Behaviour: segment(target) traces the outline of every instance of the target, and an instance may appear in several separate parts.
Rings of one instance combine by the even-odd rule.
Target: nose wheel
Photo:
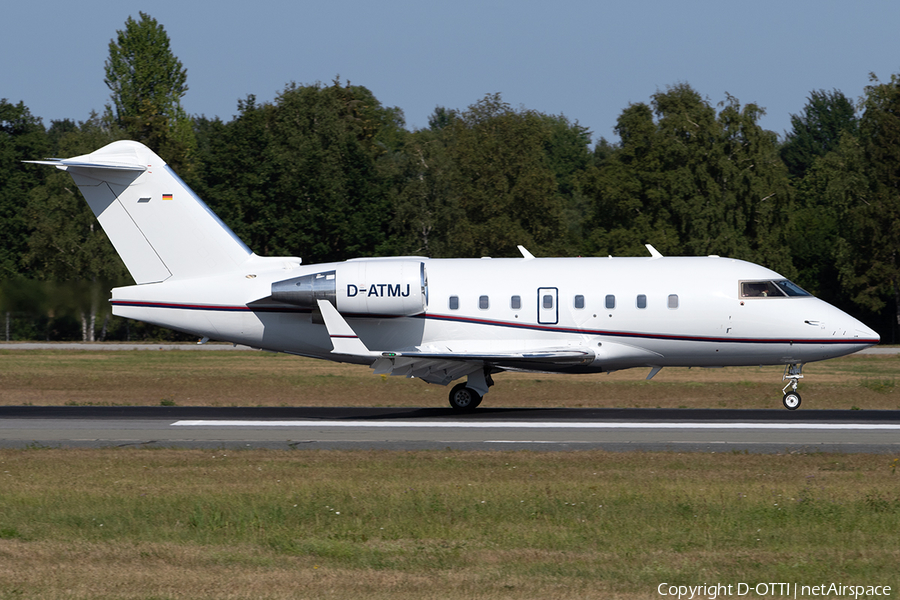
[[[783,389],[783,406],[789,410],[795,410],[801,405],[801,398],[797,391],[798,381],[803,378],[802,371],[802,364],[790,364],[785,366],[785,371],[783,377],[783,381],[787,380],[788,382]],[[788,393],[788,388],[792,389]]]
[[[783,395],[783,405],[789,410],[795,410],[799,407],[801,403],[801,399],[800,395],[795,392],[790,392]]]

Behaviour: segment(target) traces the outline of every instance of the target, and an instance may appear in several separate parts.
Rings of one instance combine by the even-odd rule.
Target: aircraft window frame
[[[642,310],[647,308],[647,296],[644,294],[638,294],[636,300],[636,304],[637,308]]]
[[[479,309],[484,310],[488,310],[490,306],[489,295],[479,295],[478,305]]]
[[[520,310],[522,306],[521,301],[521,296],[517,295],[513,295],[510,299],[510,308],[514,310]]]
[[[679,305],[679,298],[677,294],[669,294],[667,301],[667,307],[673,310],[678,309]]]
[[[607,310],[612,310],[616,308],[616,298],[614,294],[608,294],[605,298],[605,306]]]
[[[574,309],[585,309],[585,300],[584,295],[580,295],[575,295],[574,300]]]
[[[448,305],[450,310],[459,310],[459,297],[456,295],[451,295],[449,298]]]

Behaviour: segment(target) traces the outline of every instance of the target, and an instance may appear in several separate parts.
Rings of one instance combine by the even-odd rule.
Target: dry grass
[[[402,378],[375,376],[369,368],[260,352],[144,351],[33,351],[3,350],[0,344],[0,405],[158,405],[163,402],[186,406],[445,406],[448,389]],[[573,376],[507,373],[495,375],[496,385],[484,401],[487,407],[665,407],[708,408],[780,408],[782,368],[776,367],[745,367],[718,369],[664,369],[649,383],[643,368],[609,374]],[[800,390],[804,398],[803,408],[836,409],[900,409],[900,392],[894,388],[900,364],[899,355],[860,355],[807,365]]]
[[[668,453],[391,452],[363,451],[324,452],[108,450],[2,450],[0,463],[0,598],[150,599],[175,598],[655,598],[658,583],[688,584],[785,581],[816,585],[831,580],[879,585],[899,586],[900,495],[892,458],[862,455],[687,455]]]
[[[20,596],[36,600],[63,598],[100,600],[105,599],[192,599],[213,598],[219,600],[252,598],[267,599],[371,598],[375,599],[524,598],[567,600],[573,598],[630,598],[651,596],[613,592],[602,585],[575,582],[537,586],[523,578],[510,578],[501,583],[462,572],[427,572],[417,573],[387,570],[360,570],[319,566],[313,557],[281,557],[253,548],[184,547],[171,544],[35,544],[0,542],[0,598]],[[4,580],[10,581],[7,596],[3,596]],[[230,556],[240,556],[240,564],[236,565]]]

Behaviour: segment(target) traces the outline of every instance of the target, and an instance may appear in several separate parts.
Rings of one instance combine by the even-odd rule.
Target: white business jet
[[[850,354],[878,343],[880,337],[861,322],[813,296],[775,272],[752,263],[721,257],[664,257],[650,246],[648,258],[536,258],[520,246],[522,258],[434,259],[423,257],[366,258],[307,266],[297,257],[262,257],[255,255],[157,155],[137,142],[118,141],[85,156],[32,162],[53,165],[70,173],[137,284],[112,290],[113,314],[197,335],[277,352],[370,366],[378,374],[401,375],[443,385],[466,376],[448,395],[453,409],[474,410],[493,384],[492,374],[504,371],[599,373],[637,367],[650,367],[649,380],[664,367],[716,367],[746,365],[785,365],[783,405],[792,411],[801,404],[797,389],[803,364]]]

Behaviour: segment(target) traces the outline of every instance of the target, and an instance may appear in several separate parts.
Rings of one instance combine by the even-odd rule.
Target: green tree
[[[449,232],[452,224],[464,217],[455,201],[453,183],[456,179],[455,166],[448,147],[452,139],[450,125],[457,112],[438,107],[429,119],[430,127],[410,133],[400,153],[395,153],[394,160],[397,170],[397,191],[394,198],[391,244],[391,253],[403,255],[423,255],[433,257],[453,257],[456,251]]]
[[[644,209],[648,199],[645,193],[646,182],[659,167],[654,151],[656,129],[651,108],[645,103],[629,105],[619,116],[615,130],[621,141],[613,147],[607,144],[595,150],[594,164],[588,167],[580,178],[580,189],[592,200],[593,210],[589,212],[585,220],[583,240],[583,254],[643,255],[646,251],[642,245],[651,239],[657,246],[668,237],[674,238],[675,233],[670,224],[658,219],[652,211]],[[668,244],[663,244],[663,252],[669,252]]]
[[[811,92],[806,105],[801,115],[791,115],[792,131],[786,135],[785,141],[781,148],[780,153],[792,177],[801,178],[812,165],[816,158],[823,156],[837,148],[841,135],[845,132],[855,135],[858,128],[858,121],[853,103],[837,90],[830,92],[819,90]]]
[[[23,260],[37,279],[61,281],[84,279],[89,280],[105,279],[119,281],[129,281],[124,266],[77,187],[72,184],[71,176],[63,171],[53,170],[48,173],[45,183],[30,190],[25,208],[31,233]],[[65,156],[76,156],[88,153],[113,141],[115,137],[104,127],[95,113],[90,119],[77,125],[75,130],[69,129],[68,124],[62,124],[66,131],[59,137],[58,154]],[[57,127],[55,122],[50,131]]]
[[[106,299],[109,288],[116,284],[132,283],[123,264],[76,186],[72,184],[71,176],[61,171],[53,170],[47,174],[45,182],[30,190],[24,208],[31,234],[22,261],[34,278],[52,282],[60,288],[60,293],[53,295],[54,303],[51,308],[55,315],[71,313],[80,317],[83,340],[92,342],[95,338],[96,322],[98,315],[110,316]],[[88,153],[113,141],[116,135],[103,126],[99,117],[94,113],[88,121],[75,125],[68,121],[54,122],[50,130],[50,137],[57,141],[56,155],[75,156]]]
[[[789,277],[796,275],[787,239],[789,222],[795,208],[794,192],[783,162],[780,158],[777,135],[759,126],[758,121],[766,112],[752,102],[741,106],[737,99],[728,95],[717,118],[723,129],[725,144],[724,164],[718,174],[720,189],[729,202],[733,202],[737,216],[732,219],[737,234],[743,225],[743,234],[749,246],[748,253],[740,257],[763,264]]]
[[[717,254],[761,262],[790,276],[794,272],[784,241],[784,216],[790,213],[792,194],[786,172],[777,152],[777,137],[757,125],[763,111],[754,104],[742,105],[730,95],[718,112],[687,84],[680,84],[653,95],[651,105],[633,104],[623,111],[615,128],[622,141],[615,149],[603,148],[601,163],[587,170],[581,181],[584,191],[594,197],[594,211],[585,251],[595,254],[633,254],[646,252],[640,245],[651,242],[664,254],[695,255]]]
[[[429,119],[429,128],[410,133],[401,152],[396,153],[400,170],[400,187],[396,197],[393,239],[398,253],[434,256],[518,256],[517,244],[522,244],[538,254],[567,254],[577,248],[584,209],[577,176],[591,161],[589,131],[562,115],[552,116],[524,109],[514,110],[497,95],[489,95],[463,112],[437,107]]]
[[[840,240],[846,228],[849,208],[866,202],[869,191],[869,175],[864,151],[858,137],[848,133],[843,135],[834,149],[814,161],[801,180],[796,182],[798,208],[791,221],[788,239],[794,261],[798,271],[797,283],[817,296],[844,309],[854,309],[854,304],[844,289],[838,274],[836,249],[843,246]]]
[[[32,116],[28,108],[21,102],[15,105],[2,98],[0,102],[0,279],[5,279],[25,273],[27,269],[20,260],[27,246],[29,233],[29,225],[24,213],[25,202],[30,191],[42,182],[46,174],[45,167],[23,163],[22,161],[40,159],[48,156],[51,150],[46,131],[40,119]]]
[[[130,16],[126,21],[124,30],[118,30],[116,38],[109,42],[109,56],[105,64],[105,82],[111,91],[112,105],[107,105],[107,117],[123,130],[129,138],[142,142],[156,152],[183,176],[187,176],[196,143],[191,121],[181,106],[181,99],[188,90],[187,73],[181,62],[171,51],[169,38],[163,26],[147,14],[140,12],[140,20],[136,21]]]
[[[448,127],[450,157],[454,164],[452,185],[455,205],[460,218],[452,223],[448,233],[458,256],[473,257],[486,255],[501,256],[518,256],[517,245],[521,244],[538,253],[558,253],[565,238],[565,216],[563,203],[547,149],[553,142],[553,129],[542,114],[527,110],[515,111],[496,94],[487,96],[458,115]]]
[[[202,191],[208,202],[255,252],[267,255],[298,255],[310,263],[377,254],[387,248],[392,212],[393,175],[390,157],[403,144],[403,123],[400,109],[382,107],[367,88],[334,82],[331,86],[289,84],[272,104],[257,104],[252,96],[239,104],[240,116],[230,123],[203,122],[203,129],[221,132],[221,140],[209,139]]]
[[[547,164],[553,172],[557,187],[557,194],[562,200],[567,233],[566,241],[557,247],[557,253],[568,255],[579,252],[585,219],[590,211],[590,199],[580,190],[579,179],[592,163],[591,144],[591,132],[577,122],[572,122],[562,114],[557,116],[544,115],[540,116],[549,130],[549,136],[543,145]]]
[[[891,301],[894,305],[894,318],[890,328],[900,324],[900,209],[900,75],[892,75],[890,82],[882,83],[872,74],[870,85],[865,88],[864,112],[860,121],[859,149],[864,160],[856,172],[862,171],[861,179],[868,183],[857,191],[842,208],[840,236],[837,251],[837,265],[841,282],[849,292],[856,305],[875,312],[883,312]]]
[[[250,95],[246,99],[238,101],[238,116],[226,124],[219,119],[198,119],[196,123],[199,145],[199,166],[195,188],[198,193],[220,218],[257,254],[268,256],[279,254],[282,248],[276,245],[280,227],[290,227],[290,214],[285,214],[280,225],[275,218],[279,201],[276,189],[279,172],[274,158],[273,137],[269,124],[274,107],[269,104],[258,105],[254,96]],[[295,249],[285,253],[290,254],[300,251]]]

